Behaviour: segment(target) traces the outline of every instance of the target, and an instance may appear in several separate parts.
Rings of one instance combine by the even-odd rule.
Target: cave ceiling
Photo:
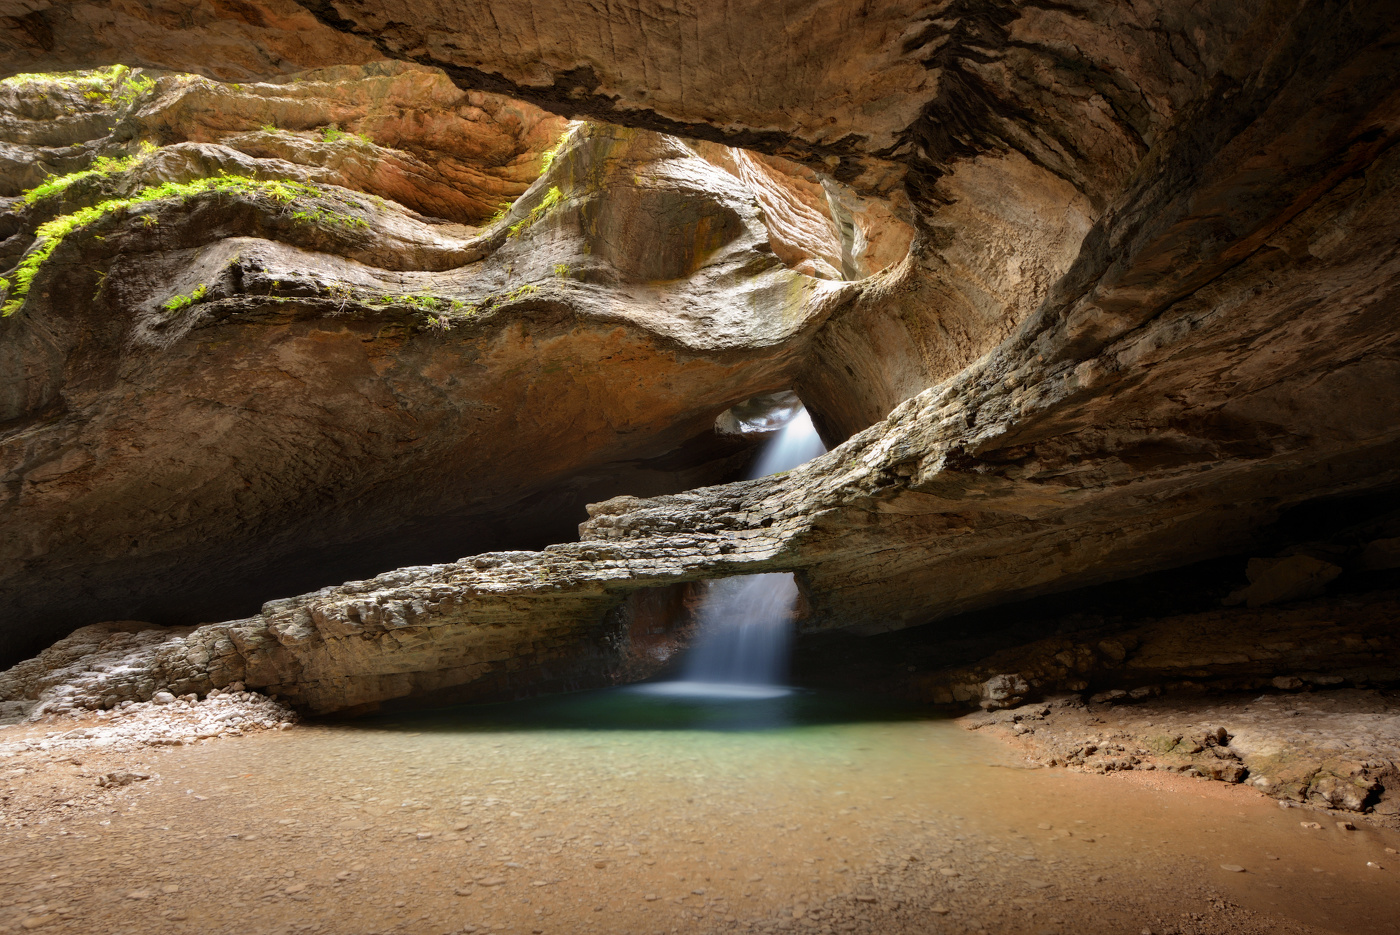
[[[1241,547],[1291,504],[1400,484],[1400,156],[1400,27],[1388,2],[1007,3],[735,2],[680,10],[671,4],[273,2],[47,3],[0,4],[0,51],[11,74],[124,64],[263,87],[318,69],[409,67],[447,76],[458,93],[532,109],[506,136],[569,117],[589,124],[540,183],[499,173],[481,184],[510,192],[524,236],[499,238],[464,204],[450,231],[427,207],[366,209],[366,242],[283,235],[256,206],[222,207],[165,258],[165,287],[242,236],[266,256],[263,279],[315,268],[326,282],[367,284],[386,269],[475,302],[522,269],[542,293],[499,319],[491,338],[538,362],[538,330],[554,328],[561,357],[660,354],[672,404],[637,422],[665,443],[633,446],[618,417],[603,418],[582,470],[658,457],[701,435],[717,411],[755,392],[794,387],[834,451],[785,476],[648,497],[655,487],[593,507],[580,541],[420,567],[267,604],[261,615],[226,624],[222,667],[323,711],[470,685],[478,621],[521,630],[547,617],[555,640],[595,639],[600,622],[634,589],[749,571],[794,570],[805,592],[808,628],[897,628],[992,604],[1166,568]],[[75,343],[58,323],[84,303],[49,301],[8,320],[7,521],[27,529],[10,547],[8,593],[29,597],[56,567],[98,576],[89,540],[60,528],[89,515],[71,497],[110,495],[84,460],[115,452],[117,433],[76,443],[128,388],[175,400],[182,373],[210,379],[190,355],[198,339],[151,339],[162,355],[130,351],[152,310],[86,321]],[[291,292],[275,316],[232,286],[200,326],[288,345],[299,368],[325,330],[346,348],[389,341],[355,365],[411,364],[415,376],[373,402],[345,376],[328,396],[267,390],[327,407],[326,427],[443,411],[433,375],[463,364],[434,362],[421,339],[386,335],[383,314],[336,311]],[[445,444],[429,420],[417,434],[433,452],[379,475],[388,448],[346,446],[348,498],[322,514],[291,506],[327,490],[281,467],[256,484],[293,491],[240,512],[239,553],[257,563],[257,537],[329,547],[365,525],[426,517],[450,484],[435,475]],[[197,487],[163,458],[165,515],[131,546],[151,579],[191,548],[227,556],[199,526]],[[552,384],[545,368],[498,391],[519,401],[513,424],[530,426]],[[529,451],[551,456],[591,409],[583,405],[530,435]],[[40,599],[10,626],[55,632],[85,622]],[[464,515],[501,499],[500,478],[481,474],[454,508]],[[857,270],[840,220],[848,215],[873,252]],[[567,466],[559,463],[510,495],[542,495]],[[64,428],[65,404],[83,390],[90,408]],[[594,272],[562,285],[550,273],[559,264]],[[73,362],[109,358],[117,347],[122,374]],[[530,214],[558,189],[559,214]],[[313,532],[296,523],[326,514],[337,522]],[[244,475],[206,465],[211,485]],[[115,263],[136,248],[92,247]],[[266,450],[295,448],[267,429]]]

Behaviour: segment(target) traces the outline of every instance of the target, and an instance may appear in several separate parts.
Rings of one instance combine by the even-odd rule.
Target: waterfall
[[[799,406],[794,414],[778,433],[776,437],[765,445],[749,475],[752,479],[790,470],[827,451],[813,425],[806,409]]]
[[[785,694],[784,681],[792,633],[792,615],[799,591],[790,572],[743,576],[711,582],[698,612],[698,635],[684,662],[681,680],[640,686],[639,690],[654,694],[688,696],[759,698]],[[799,406],[777,435],[764,446],[750,475],[751,479],[792,469],[826,451],[805,408]]]

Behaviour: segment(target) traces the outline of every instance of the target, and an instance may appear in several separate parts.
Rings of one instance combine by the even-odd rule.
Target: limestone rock
[[[172,620],[226,617],[230,599],[252,612],[263,599],[393,565],[572,536],[586,502],[626,490],[645,495],[736,476],[758,439],[714,433],[715,418],[736,401],[793,380],[803,344],[844,282],[821,283],[781,262],[752,190],[678,139],[614,128],[578,127],[550,170],[494,224],[477,229],[408,211],[395,179],[450,215],[513,188],[469,187],[434,157],[434,184],[469,201],[443,205],[422,176],[404,175],[394,153],[352,136],[322,142],[310,131],[236,132],[269,115],[376,128],[404,147],[454,147],[459,163],[519,179],[564,124],[526,105],[457,91],[421,69],[394,65],[313,75],[301,83],[220,89],[203,79],[160,78],[145,109],[118,111],[119,125],[97,147],[168,119],[190,140],[142,154],[120,172],[90,175],[15,212],[20,248],[54,215],[140,194],[150,186],[232,176],[301,188],[250,188],[159,200],[109,214],[67,236],[36,278],[21,313],[0,321],[0,351],[11,365],[0,384],[0,415],[17,427],[0,444],[0,471],[17,483],[0,503],[8,519],[29,529],[0,588],[14,600],[4,636],[5,654],[45,642],[71,621],[122,612]],[[399,99],[456,103],[432,133],[400,111],[395,125],[384,115]],[[101,519],[99,532],[70,523],[74,510]],[[215,96],[221,124],[195,119]],[[768,172],[765,198],[781,188],[781,176]]]
[[[1023,702],[1030,691],[1030,685],[1018,675],[1010,674],[1000,674],[989,679],[982,685],[980,706],[987,711],[1017,706]]]
[[[269,239],[277,225],[250,204],[175,221],[163,251],[186,250],[180,277],[146,268],[116,279],[152,317],[160,299],[134,284],[154,280],[185,291],[247,244],[249,287],[223,292],[189,320],[205,330],[142,325],[104,309],[72,328],[58,310],[83,309],[95,286],[75,254],[43,320],[5,327],[6,373],[25,374],[5,390],[6,406],[33,421],[7,437],[6,489],[49,506],[25,514],[0,503],[27,536],[2,565],[66,594],[71,581],[58,572],[101,567],[112,580],[156,574],[176,562],[213,569],[234,555],[284,563],[293,545],[356,550],[364,528],[424,536],[444,504],[453,522],[492,502],[523,502],[523,476],[559,483],[564,463],[539,464],[568,439],[570,470],[661,457],[752,393],[792,386],[834,451],[782,477],[651,497],[642,483],[597,492],[642,498],[588,519],[582,541],[395,572],[269,604],[256,616],[202,628],[194,642],[227,663],[218,676],[276,689],[317,711],[440,692],[483,697],[536,678],[540,686],[606,678],[620,660],[612,616],[636,590],[746,572],[794,570],[810,609],[806,629],[849,628],[867,634],[1242,550],[1285,509],[1310,500],[1400,484],[1400,399],[1376,390],[1399,384],[1400,156],[1394,75],[1400,70],[1391,6],[1378,0],[1325,9],[1304,3],[1052,7],[989,2],[928,19],[924,4],[806,3],[795,42],[792,9],[751,1],[684,12],[645,1],[634,19],[609,18],[609,9],[547,2],[507,9],[473,1],[435,7],[409,24],[380,1],[306,2],[326,25],[381,54],[439,65],[462,87],[506,93],[568,114],[745,146],[824,174],[858,197],[883,199],[914,230],[908,256],[859,282],[831,276],[854,242],[833,208],[832,238],[811,212],[815,191],[775,195],[781,163],[763,163],[763,192],[678,141],[605,130],[527,191],[504,222],[521,236],[428,236],[414,216],[366,208],[369,235],[344,230]],[[356,471],[339,473],[340,459],[304,468],[319,480],[278,501],[276,515],[299,512],[304,523],[250,528],[250,535],[201,554],[214,522],[181,498],[148,527],[128,527],[84,497],[85,478],[119,460],[243,517],[259,480],[297,475],[305,452],[351,450]],[[319,283],[363,293],[431,289],[461,301],[526,280],[543,293],[502,317],[454,327],[441,348],[410,327],[424,320],[375,308],[342,313]],[[83,60],[105,48],[87,26],[104,4],[38,9],[5,25],[10,67]],[[83,436],[97,409],[134,412],[131,400],[211,401],[196,425],[166,451],[164,474],[117,437]],[[548,358],[576,382],[529,378],[467,416],[443,384],[499,346],[503,372]],[[456,419],[483,426],[479,439],[549,418],[513,458],[498,459],[475,504],[457,489],[477,461],[438,446]],[[372,430],[345,438],[341,413],[284,411],[302,384],[327,394],[311,361],[340,360],[341,384],[369,393]],[[108,368],[118,359],[128,395],[50,345],[53,335],[91,334],[87,348]],[[97,561],[56,528],[63,513],[100,518],[83,532],[120,552]],[[225,341],[247,315],[268,322],[271,346]],[[411,475],[423,494],[342,510]],[[256,434],[272,420],[311,427],[293,443]],[[97,352],[136,333],[151,356]],[[648,417],[593,401],[648,397]],[[133,60],[160,65],[159,44],[133,42]],[[221,225],[221,254],[191,231]],[[169,453],[220,440],[188,462]],[[685,374],[682,384],[646,381],[645,373]],[[289,379],[247,363],[274,359]],[[191,665],[179,677],[215,682]]]

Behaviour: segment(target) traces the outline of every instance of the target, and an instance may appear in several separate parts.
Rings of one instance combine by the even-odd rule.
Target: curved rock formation
[[[381,196],[404,187],[439,207],[432,185],[454,194],[459,215],[508,188],[563,124],[526,105],[452,91],[460,105],[431,128],[398,110],[398,144],[455,146],[458,161],[433,159],[431,175],[403,171],[410,154],[336,131],[245,130],[259,115],[384,129],[392,99],[442,87],[420,69],[386,66],[238,89],[216,128],[193,118],[208,95],[230,95],[202,79],[160,78],[141,101],[109,110],[110,133],[74,145],[102,153],[150,133],[187,140],[50,183],[14,203],[8,256],[39,257],[64,219],[79,218],[26,285],[17,276],[0,336],[8,366],[3,388],[5,517],[25,534],[6,540],[7,639],[14,652],[124,607],[123,616],[182,622],[226,615],[231,601],[252,610],[266,597],[399,564],[571,537],[586,502],[622,492],[664,492],[726,479],[741,471],[754,440],[714,433],[715,416],[752,393],[789,386],[801,365],[803,345],[844,283],[815,280],[780,261],[760,202],[782,186],[777,175],[758,193],[675,138],[603,127],[578,127],[550,167],[499,219],[479,229],[423,216]],[[477,189],[463,187],[460,165],[479,165]],[[60,89],[22,85],[9,91],[57,97]],[[339,85],[362,110],[327,97]],[[54,150],[31,143],[26,153],[37,161]]]
[[[1386,4],[1083,4],[1075,7],[952,2],[933,14],[916,5],[804,3],[799,11],[750,2],[685,13],[643,2],[634,18],[552,3],[509,12],[469,0],[436,6],[405,24],[377,0],[307,0],[324,25],[372,42],[381,53],[443,68],[459,86],[509,93],[563,113],[682,133],[790,159],[845,186],[831,203],[834,236],[792,251],[776,236],[733,271],[762,271],[791,290],[780,314],[697,317],[673,305],[674,328],[719,346],[767,326],[764,377],[713,401],[793,384],[829,441],[850,440],[790,475],[646,500],[618,498],[596,506],[579,543],[401,571],[265,606],[261,616],[200,629],[159,654],[166,680],[196,687],[238,677],[321,712],[438,691],[471,698],[500,690],[491,671],[578,663],[578,677],[604,677],[623,651],[597,642],[627,595],[645,587],[753,571],[795,570],[811,608],[804,627],[876,631],[1191,561],[1237,548],[1292,503],[1400,483],[1400,334],[1397,330],[1400,29]],[[727,296],[735,281],[705,280],[694,260],[711,244],[757,245],[754,203],[765,187],[738,184],[759,162],[742,157],[733,176],[696,157],[717,190],[744,189],[724,213],[674,201],[674,176],[575,207],[590,247],[582,279],[666,310],[649,280],[686,276],[691,295]],[[855,239],[843,235],[843,202],[875,195],[915,229],[908,257],[859,283],[826,282],[789,271],[780,259],[823,275],[846,271]],[[768,201],[774,231],[807,231],[812,190]],[[698,246],[647,252],[677,212]],[[82,32],[58,30],[44,55],[81,57]],[[542,182],[507,221],[527,223],[548,195]],[[553,257],[552,224],[533,224],[533,253]]]

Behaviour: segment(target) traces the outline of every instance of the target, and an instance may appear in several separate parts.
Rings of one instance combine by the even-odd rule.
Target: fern
[[[562,191],[556,186],[550,188],[546,194],[536,206],[523,218],[511,227],[509,231],[509,236],[516,237],[531,226],[562,200]]]
[[[205,300],[208,292],[207,284],[200,284],[188,295],[176,294],[161,305],[170,314],[176,314],[193,305]]]

